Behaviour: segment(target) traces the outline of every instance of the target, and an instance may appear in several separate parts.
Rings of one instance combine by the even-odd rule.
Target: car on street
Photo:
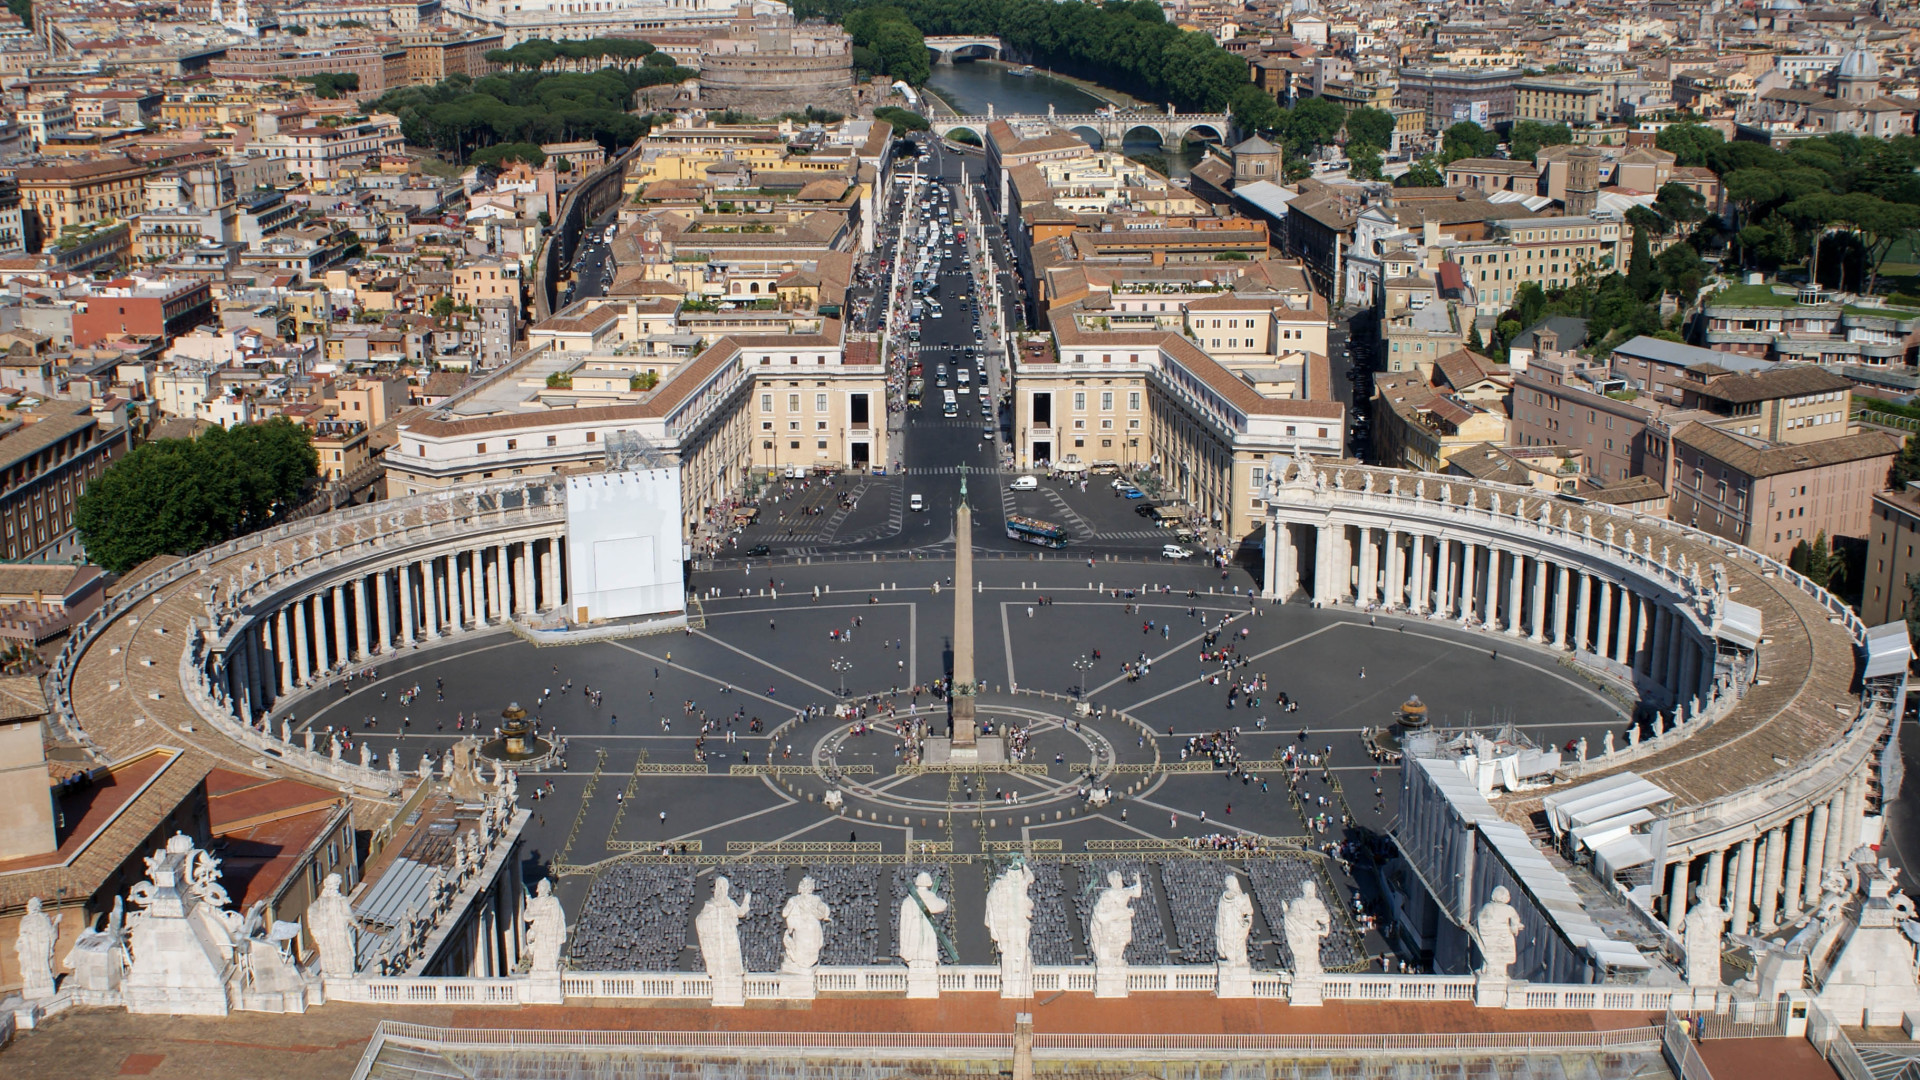
[[[1009,489],[1017,491],[1034,490],[1038,487],[1037,477],[1029,475],[1023,475],[1016,478],[1010,482]]]
[[[916,493],[910,496],[909,503],[910,510],[917,512],[925,512],[926,506],[923,495]]]
[[[1136,487],[1129,485],[1118,489],[1120,495],[1128,500],[1143,499],[1145,495],[1144,491]]]
[[[1192,557],[1193,552],[1189,549],[1176,544],[1165,544],[1162,549],[1161,556],[1171,559],[1182,560]]]
[[[750,557],[758,557],[770,555],[771,551],[770,547],[765,544],[758,544],[748,548],[745,554]]]
[[[996,434],[996,429],[992,427],[984,427],[982,433],[982,437],[984,441],[993,441]]]

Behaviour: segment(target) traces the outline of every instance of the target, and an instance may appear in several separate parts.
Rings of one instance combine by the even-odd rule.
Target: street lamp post
[[[1084,699],[1086,691],[1086,679],[1087,673],[1095,664],[1084,654],[1071,664],[1079,673],[1078,682],[1075,688],[1076,697]]]
[[[839,696],[844,698],[847,694],[845,683],[845,673],[852,668],[852,664],[842,656],[832,661],[830,667],[839,675]]]

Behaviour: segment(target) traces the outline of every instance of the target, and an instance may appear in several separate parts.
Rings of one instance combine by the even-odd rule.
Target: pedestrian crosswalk
[[[905,470],[906,475],[959,475],[961,471],[960,466],[941,466],[939,467],[910,467]],[[967,474],[974,476],[980,476],[989,474],[998,475],[1000,470],[977,466],[967,466]]]

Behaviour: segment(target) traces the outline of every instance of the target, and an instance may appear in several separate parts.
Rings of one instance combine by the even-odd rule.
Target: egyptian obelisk
[[[956,517],[955,625],[953,635],[953,672],[950,690],[950,730],[952,747],[959,750],[976,748],[977,726],[975,715],[974,610],[973,556],[971,539],[972,517],[967,500],[966,471],[963,465],[961,472],[960,499]]]

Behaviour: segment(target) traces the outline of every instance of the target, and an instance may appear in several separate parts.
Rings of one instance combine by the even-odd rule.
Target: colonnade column
[[[375,584],[375,620],[377,624],[379,651],[383,654],[391,649],[393,640],[389,608],[391,603],[388,571],[382,570],[375,574],[372,579]]]
[[[329,625],[332,621],[331,588],[321,590],[311,598],[313,609],[313,635],[316,676],[323,676],[333,666],[334,657],[329,638]]]
[[[1784,866],[1786,843],[1781,828],[1775,827],[1766,834],[1764,873],[1761,877],[1761,893],[1759,899],[1759,927],[1762,934],[1769,933],[1777,928],[1778,896],[1781,889]]]
[[[1803,888],[1802,901],[1810,908],[1818,903],[1823,888],[1822,881],[1826,868],[1825,855],[1827,848],[1827,835],[1830,824],[1830,807],[1824,802],[1814,806],[1808,828],[1808,848],[1806,860],[1806,875]]]
[[[1672,627],[1670,609],[1656,601],[1652,601],[1652,632],[1649,641],[1649,656],[1648,675],[1657,684],[1666,685],[1669,670],[1669,655]]]
[[[1545,638],[1546,606],[1546,597],[1550,575],[1547,562],[1537,557],[1534,562],[1533,589],[1530,626],[1528,628],[1530,642],[1541,643]]]
[[[1652,626],[1657,605],[1651,597],[1636,595],[1636,620],[1633,656],[1633,666],[1640,674],[1651,677],[1652,667]]]
[[[515,613],[520,616],[533,612],[531,563],[533,546],[532,541],[525,541],[515,545],[519,550],[519,558],[514,562],[515,592]],[[1282,530],[1291,548],[1291,529],[1283,525]]]
[[[293,622],[295,649],[295,670],[298,685],[304,686],[309,679],[308,623],[307,598],[303,597],[293,602]]]
[[[1592,574],[1582,570],[1581,575],[1580,587],[1571,647],[1577,650],[1590,650],[1590,628],[1595,580]]]
[[[1634,593],[1624,585],[1616,586],[1619,596],[1619,602],[1615,622],[1615,634],[1610,655],[1618,663],[1631,668],[1632,625],[1637,599]]]
[[[1357,602],[1363,606],[1375,604],[1379,599],[1379,558],[1375,543],[1374,531],[1371,527],[1362,525],[1358,531],[1360,549],[1358,558],[1360,578]]]
[[[1510,552],[1509,611],[1506,632],[1510,635],[1519,636],[1522,632],[1527,619],[1525,561],[1525,556],[1515,552]]]
[[[1594,636],[1592,652],[1604,656],[1609,655],[1609,636],[1613,620],[1613,609],[1612,584],[1601,579],[1596,585],[1599,593],[1597,615],[1594,624]]]
[[[417,623],[414,604],[414,563],[408,562],[400,565],[397,569],[396,579],[400,621],[399,645],[410,646],[415,642]]]
[[[1411,580],[1413,609],[1416,614],[1424,615],[1431,610],[1429,583],[1431,572],[1430,564],[1432,539],[1423,534],[1416,533],[1411,536],[1413,564]]]
[[[282,695],[290,692],[295,685],[294,662],[295,651],[292,646],[287,609],[283,606],[275,613],[276,653],[279,671],[279,684],[276,689],[276,695]]]
[[[336,664],[348,662],[351,656],[348,637],[348,614],[346,609],[348,600],[347,586],[343,584],[334,586],[329,589],[329,605],[332,611],[335,630],[333,657]]]
[[[1781,893],[1781,922],[1792,922],[1798,915],[1800,907],[1800,896],[1804,880],[1807,815],[1803,813],[1790,822]]]
[[[440,559],[428,558],[421,562],[422,591],[421,614],[421,638],[426,641],[432,641],[440,637],[441,614],[444,610],[441,592]]]
[[[1554,630],[1552,643],[1561,648],[1570,648],[1568,633],[1573,573],[1569,566],[1562,564],[1558,568],[1555,598]]]
[[[546,610],[556,610],[562,607],[559,583],[559,563],[560,553],[558,538],[550,538],[547,543],[547,555],[543,563],[543,596]]]
[[[1444,537],[1436,541],[1438,549],[1438,574],[1436,588],[1436,612],[1443,618],[1451,618],[1454,613],[1454,600],[1452,542]]]
[[[1747,933],[1751,920],[1750,906],[1753,892],[1754,866],[1755,856],[1753,839],[1742,840],[1738,846],[1736,868],[1732,901],[1730,908],[1731,922],[1728,931],[1737,935]]]
[[[371,641],[369,635],[370,619],[369,614],[369,581],[373,579],[366,576],[356,577],[353,583],[353,601],[355,642],[354,657],[358,660],[363,660],[371,654]]]
[[[1502,552],[1497,548],[1486,545],[1486,569],[1484,577],[1484,597],[1480,611],[1481,623],[1486,630],[1497,632],[1500,628],[1500,565]]]
[[[1717,849],[1708,853],[1705,870],[1700,889],[1700,896],[1725,910],[1726,905],[1724,868],[1725,858],[1725,849]]]
[[[1387,548],[1387,579],[1386,602],[1389,607],[1396,609],[1405,609],[1406,577],[1406,553],[1401,544],[1405,535],[1401,530],[1389,529],[1386,534]]]
[[[1677,936],[1681,931],[1687,906],[1687,888],[1690,868],[1688,860],[1684,858],[1671,864],[1668,897],[1667,924]]]

